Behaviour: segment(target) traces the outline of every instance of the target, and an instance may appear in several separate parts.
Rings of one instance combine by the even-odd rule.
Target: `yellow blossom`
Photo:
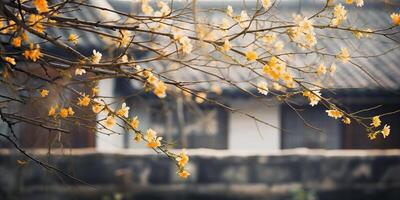
[[[15,47],[21,47],[21,43],[22,41],[21,37],[17,36],[19,37],[15,37],[11,39],[11,45]]]
[[[189,38],[185,36],[186,37],[181,38],[179,41],[181,45],[181,49],[183,53],[188,54],[190,54],[192,51],[193,47],[191,43],[190,44],[190,40]]]
[[[353,4],[353,1],[355,0],[345,0],[345,3],[348,4]]]
[[[52,106],[49,110],[48,112],[48,116],[54,116],[56,112],[56,108]]]
[[[167,87],[163,81],[157,81],[155,85],[154,84],[154,88],[153,93],[159,97],[160,98],[165,98],[166,96],[166,91]]]
[[[29,25],[31,25],[33,29],[40,33],[44,33],[44,27],[41,21],[45,18],[44,17],[40,15],[33,14],[29,16],[28,21]]]
[[[217,84],[212,84],[210,90],[211,91],[218,95],[221,95],[223,91],[221,87]]]
[[[76,76],[85,74],[86,72],[86,70],[82,68],[78,68],[75,70],[75,74]]]
[[[251,50],[250,50],[246,52],[245,55],[247,60],[249,61],[253,61],[257,59],[258,59],[258,55],[255,51]]]
[[[278,80],[281,76],[281,75],[284,71],[286,67],[286,63],[285,63],[281,61],[276,57],[275,56],[271,58],[263,68],[264,73],[265,73],[275,80]]]
[[[282,90],[282,87],[279,83],[275,82],[273,84],[273,89],[277,90],[278,91]]]
[[[121,117],[128,117],[129,113],[129,111],[130,107],[126,106],[126,103],[123,103],[120,109],[116,111],[116,114]]]
[[[268,93],[268,86],[266,82],[264,81],[260,81],[259,83],[258,81],[257,88],[257,89],[260,94],[267,95]]]
[[[139,127],[139,123],[140,123],[137,116],[134,117],[134,118],[130,120],[129,125],[130,123],[131,128],[136,129],[140,128]]]
[[[59,113],[62,118],[64,118],[68,117],[68,109],[67,108],[63,108],[59,111],[61,112]]]
[[[93,87],[91,88],[92,94],[92,96],[97,96],[99,92],[99,87],[95,86],[97,87]]]
[[[68,38],[68,41],[73,43],[75,45],[79,44],[78,43],[78,36],[75,34],[71,33]]]
[[[180,152],[176,158],[176,160],[178,163],[179,167],[183,167],[188,163],[189,159],[189,158],[186,153],[184,149],[183,148],[181,152]]]
[[[381,121],[379,116],[375,116],[372,118],[372,122],[373,123],[369,124],[375,127],[379,127],[381,125]]]
[[[141,0],[142,5],[141,6],[142,12],[147,15],[152,15],[154,11],[154,10],[149,3],[149,0]]]
[[[157,83],[158,80],[156,76],[155,76],[150,72],[146,80],[147,80],[147,82],[153,85]]]
[[[376,139],[377,135],[377,132],[371,132],[373,133],[369,133],[368,136],[369,139],[372,140]]]
[[[39,92],[41,96],[41,97],[45,97],[48,96],[49,92],[49,90],[43,89],[42,88]]]
[[[249,17],[246,11],[247,10],[242,10],[240,15],[235,17],[234,19],[238,22],[240,27],[243,28],[247,27],[249,23],[248,22],[250,18]]]
[[[182,170],[178,172],[178,174],[181,178],[185,179],[191,174],[189,172],[185,170]]]
[[[361,39],[364,35],[362,32],[358,31],[353,31],[353,35],[358,39]]]
[[[31,60],[34,62],[36,62],[41,56],[42,58],[42,53],[41,53],[39,44],[35,44],[37,45],[35,47],[34,44],[31,43],[29,49],[25,50],[23,54],[26,59],[30,59]]]
[[[385,125],[381,132],[384,138],[388,137],[390,133],[390,125],[389,127],[386,123]]]
[[[314,106],[318,104],[321,99],[322,98],[320,98],[322,94],[321,94],[320,90],[316,90],[312,89],[314,90],[307,90],[303,91],[303,96],[307,97],[308,98],[310,102],[309,104],[312,106]]]
[[[9,63],[13,65],[16,65],[15,59],[11,57],[5,57],[4,60]]]
[[[79,96],[77,105],[82,106],[88,106],[90,102],[91,98],[90,100],[89,95],[87,95],[83,94],[82,96],[84,97],[80,97]]]
[[[162,137],[158,137],[156,132],[154,130],[150,129],[148,129],[146,133],[146,136],[145,137],[148,143],[147,144],[148,147],[152,148],[156,148],[162,145],[161,144]]]
[[[207,94],[204,92],[200,92],[196,94],[195,102],[200,104],[204,102],[206,97],[207,97]]]
[[[157,1],[157,5],[160,9],[161,7],[160,11],[162,14],[162,16],[168,15],[171,11],[171,10],[167,3],[166,3],[162,1]]]
[[[68,110],[68,114],[69,116],[73,116],[75,113],[72,108],[73,107],[69,107]]]
[[[138,143],[142,141],[142,135],[138,133],[136,133],[134,139],[136,143]]]
[[[128,55],[124,54],[126,55],[124,55],[120,58],[120,62],[126,63],[129,62],[129,58]]]
[[[332,25],[335,26],[339,26],[343,21],[343,20],[347,19],[347,12],[342,4],[338,3],[334,8],[333,14],[333,18],[331,22]]]
[[[392,20],[392,24],[396,26],[400,25],[400,13],[392,13],[390,16]]]
[[[222,22],[220,25],[220,28],[223,29],[223,33],[221,34],[226,35],[226,31],[229,27],[230,25],[230,21],[228,19],[224,18],[223,17]]]
[[[112,128],[116,123],[116,121],[114,117],[110,115],[111,116],[108,116],[104,122],[104,126],[109,129],[113,129]]]
[[[271,0],[261,0],[262,6],[265,8],[263,9],[268,9],[269,8],[271,4]]]
[[[93,64],[98,64],[100,61],[102,57],[102,54],[101,53],[96,51],[97,50],[93,50],[92,61]]]
[[[281,76],[282,80],[287,84],[291,84],[293,81],[294,83],[292,75],[287,71],[285,71]]]
[[[276,34],[274,33],[269,34],[265,35],[262,39],[264,43],[268,44],[272,44],[277,38]]]
[[[325,74],[326,72],[326,68],[324,64],[320,64],[318,67],[316,72],[318,76],[319,75],[320,76]]]
[[[350,124],[351,122],[350,118],[346,117],[345,116],[342,120],[343,123],[346,124]]]
[[[364,0],[355,0],[356,2],[356,6],[358,7],[362,7],[364,4]]]
[[[232,47],[228,39],[225,39],[223,46],[223,50],[225,51],[229,51]]]
[[[33,0],[33,4],[38,12],[40,13],[47,12],[49,11],[48,4],[47,0]]]
[[[121,30],[120,33],[119,44],[123,47],[127,47],[129,44],[131,40],[130,34],[129,31],[125,30]]]
[[[340,53],[335,57],[344,63],[347,63],[350,59],[350,55],[347,48],[343,47],[342,46]]]
[[[228,5],[226,10],[226,14],[230,17],[233,17],[233,10],[232,6]]]
[[[104,108],[104,106],[100,104],[96,103],[93,105],[92,106],[92,111],[97,114],[97,113],[101,112]]]
[[[336,119],[341,118],[343,115],[343,113],[335,109],[330,109],[332,110],[326,110],[327,114],[328,112],[328,116],[329,116]]]

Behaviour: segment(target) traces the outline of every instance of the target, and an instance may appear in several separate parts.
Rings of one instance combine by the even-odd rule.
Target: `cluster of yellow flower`
[[[347,12],[343,5],[339,3],[334,7],[333,14],[333,19],[331,21],[331,25],[334,26],[339,26],[343,21],[347,19]]]
[[[357,8],[358,7],[362,7],[364,4],[364,0],[345,0],[346,5],[347,4],[351,4],[356,3]]]
[[[87,95],[83,93],[81,96],[83,97],[78,97],[78,101],[77,105],[84,107],[88,106],[89,105],[91,100],[89,96],[90,95]]]
[[[166,97],[166,93],[167,87],[165,83],[161,80],[158,79],[151,71],[146,69],[142,69],[142,67],[138,65],[136,65],[136,70],[140,76],[141,74],[145,79],[146,77],[146,81],[151,88],[153,89],[153,93],[160,98],[164,98]]]
[[[102,54],[99,52],[95,50],[93,50],[93,54],[91,60],[92,58],[92,63],[95,64],[99,64],[102,57]]]
[[[350,59],[350,55],[347,48],[343,47],[342,47],[340,52],[339,53],[336,57],[338,59],[344,63],[347,63]]]
[[[178,167],[178,175],[183,178],[187,178],[190,174],[186,169],[185,171],[185,167],[189,160],[189,158],[186,153],[184,149],[177,155],[176,159]]]
[[[307,17],[303,17],[300,15],[294,15],[293,18],[294,18],[294,22],[296,26],[291,28],[288,30],[288,34],[292,41],[293,41],[298,44],[302,47],[310,48],[316,45],[317,44],[317,40],[315,34],[312,20],[305,18]]]
[[[16,65],[16,62],[14,58],[10,57],[5,57],[4,60],[12,65]]]
[[[41,89],[40,91],[39,89],[40,96],[44,98],[44,97],[48,96],[49,92],[49,90],[45,89]]]
[[[143,139],[147,142],[146,146],[153,149],[157,148],[161,148],[162,144],[162,137],[158,136],[156,132],[151,128],[147,130],[144,135],[139,129],[139,121],[137,116],[128,120],[130,107],[126,106],[126,103],[122,103],[121,107],[116,111],[115,110],[115,115],[129,122],[129,128],[135,132],[134,140],[138,143],[142,141]],[[184,167],[188,163],[189,159],[184,150],[179,154],[175,156],[178,168],[178,175],[183,178],[187,178],[190,174]],[[107,117],[102,124],[107,128],[111,130],[116,123],[116,120],[114,114],[109,113]],[[72,109],[68,108],[69,109],[64,108],[60,110],[60,116],[64,118],[70,116]],[[91,102],[88,96],[83,94],[83,98],[79,98],[79,102],[78,105],[88,105],[87,101]],[[97,102],[92,106],[98,106],[102,109],[96,109],[95,113],[99,113],[103,109],[104,111],[105,106],[101,104]],[[50,117],[50,113],[55,116],[56,110],[57,109],[52,107],[49,112]]]
[[[30,48],[25,50],[23,54],[26,59],[30,59],[31,60],[34,62],[36,62],[41,56],[42,58],[42,53],[41,53],[39,44],[34,45],[32,42],[30,45]]]
[[[376,139],[377,135],[380,133],[382,134],[383,138],[385,138],[389,136],[390,132],[390,126],[389,126],[386,124],[385,124],[382,130],[380,130],[374,131],[368,134],[368,137],[372,140]],[[372,123],[370,125],[372,126],[371,129],[378,128],[381,124],[380,116],[375,116],[373,117],[372,118]]]
[[[392,20],[393,25],[398,26],[400,25],[400,13],[392,13],[390,16]]]
[[[15,47],[21,47],[22,40],[21,37],[18,36],[11,39],[11,45]]]
[[[70,116],[73,116],[75,112],[73,111],[72,107],[67,107],[69,108],[62,108],[60,109],[60,113],[59,113],[62,118],[66,118]]]
[[[152,15],[154,11],[150,4],[149,5],[149,0],[141,0],[141,5],[142,3],[141,8],[143,13],[147,15]]]
[[[122,47],[127,47],[129,44],[131,40],[130,32],[126,30],[120,30],[120,34],[119,43]]]
[[[252,61],[254,61],[258,59],[258,55],[256,51],[252,50],[248,50],[245,54],[247,60],[251,62]]]
[[[75,113],[72,108],[73,107],[68,107],[60,108],[59,105],[55,105],[57,106],[51,106],[48,112],[48,116],[50,117],[54,117],[54,118],[58,116],[58,115],[63,118],[66,118],[74,115]],[[57,110],[59,111],[57,115]]]
[[[274,56],[264,65],[263,69],[264,73],[265,73],[269,76],[274,80],[277,81],[280,79],[282,79],[285,83],[287,87],[292,88],[294,87],[295,82],[292,76],[286,68],[286,63],[278,58]]]
[[[48,4],[47,0],[33,0],[33,4],[38,12],[40,13],[47,12],[49,11]]]
[[[372,30],[368,28],[364,30],[362,31],[364,32],[358,31],[353,31],[353,35],[358,39],[364,38],[362,37],[368,38],[372,35],[370,34],[372,31]]]
[[[28,23],[31,27],[33,29],[40,33],[44,33],[44,27],[42,22],[44,18],[44,16],[40,15],[33,14],[31,15],[30,15],[28,19]]]
[[[231,45],[229,40],[227,39],[225,39],[224,42],[222,49],[226,52],[230,50],[232,47],[232,45]]]
[[[264,9],[268,9],[271,5],[271,1],[269,0],[261,0],[262,5]]]
[[[329,117],[331,117],[337,119],[342,117],[343,115],[344,114],[340,111],[336,109],[329,109],[331,110],[326,110],[327,113]]]
[[[322,94],[321,94],[320,90],[314,89],[316,90],[304,90],[303,92],[303,96],[307,97],[308,98],[310,102],[309,104],[312,106],[314,106],[318,104],[318,102],[322,99],[320,98]]]
[[[345,117],[343,113],[335,108],[328,110],[326,110],[326,111],[329,117],[336,118],[334,119],[342,118],[343,116],[342,122],[345,124],[349,124],[351,123],[351,119],[348,117],[346,115]]]
[[[191,41],[188,37],[184,35],[181,29],[174,27],[171,28],[171,32],[173,35],[173,39],[178,42],[180,46],[180,50],[185,53],[188,54],[190,54],[192,52],[193,48]]]
[[[71,33],[68,38],[68,41],[74,44],[75,45],[79,44],[78,43],[78,36],[75,34]]]
[[[269,90],[268,89],[268,84],[264,81],[259,81],[257,85],[257,89],[260,94],[267,95]]]
[[[130,107],[126,106],[126,103],[124,103],[122,104],[120,109],[116,111],[116,113],[118,116],[127,118],[129,114]]]
[[[161,143],[162,137],[156,135],[158,134],[152,129],[148,129],[146,132],[145,138],[147,142],[147,146],[150,148],[156,148],[161,146]]]

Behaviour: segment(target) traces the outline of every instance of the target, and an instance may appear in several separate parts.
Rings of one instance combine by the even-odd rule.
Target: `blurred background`
[[[144,145],[135,143],[131,133],[123,129],[117,130],[121,135],[98,134],[95,130],[74,124],[69,126],[75,133],[62,136],[45,132],[40,127],[28,125],[16,126],[21,147],[28,149],[36,157],[66,171],[87,184],[82,183],[48,170],[23,156],[5,140],[0,140],[0,199],[172,199],[176,200],[235,199],[239,200],[262,199],[324,200],[329,199],[400,199],[400,134],[400,113],[382,117],[382,121],[390,125],[392,132],[388,139],[378,138],[372,141],[367,136],[365,128],[356,123],[346,125],[327,116],[323,106],[310,107],[303,98],[295,99],[295,104],[288,105],[273,98],[255,99],[228,85],[216,85],[211,82],[201,86],[212,90],[211,97],[241,112],[232,112],[217,105],[205,102],[200,104],[180,96],[170,97],[161,101],[153,95],[144,94],[139,83],[125,79],[107,79],[99,82],[100,96],[124,97],[134,116],[139,116],[141,129],[153,128],[177,149],[186,148],[191,160],[187,166],[191,174],[188,180],[179,180],[174,164],[163,155],[158,155]],[[355,68],[339,68],[336,75],[324,80],[336,88],[334,98],[349,112],[380,106],[366,114],[367,117],[400,109],[400,64],[399,59],[400,51],[396,49],[365,64],[376,80],[363,76]],[[400,11],[398,1],[366,1],[362,11],[357,11],[353,8],[347,8],[357,16],[354,25],[386,25],[390,23],[388,13]],[[298,1],[280,0],[277,5],[283,17],[298,13],[306,15],[325,3],[317,1]],[[250,9],[255,5],[255,1],[197,1],[199,8],[225,9],[227,5]],[[79,47],[82,52],[90,52],[94,49],[104,49],[107,45],[100,37],[76,33],[81,37]],[[131,1],[91,1],[107,8],[129,13],[138,8]],[[366,52],[382,51],[387,44],[380,42],[369,44],[353,39],[347,39],[346,44],[358,46]],[[77,17],[91,21],[102,21],[104,16],[97,10],[86,8]],[[184,71],[173,75],[199,81],[206,79],[203,74]],[[230,72],[230,78],[238,82],[245,79],[242,74]],[[324,40],[326,48],[337,48],[338,44],[334,41]],[[135,54],[136,59],[146,57],[146,51],[138,50]],[[26,109],[27,115],[35,116],[38,108]],[[0,129],[6,132],[8,124],[2,123]],[[257,122],[252,116],[269,123],[269,125]],[[218,15],[208,15],[209,19],[218,20]],[[56,34],[67,37],[69,33],[60,31]],[[154,67],[163,68],[162,63],[153,63]],[[27,80],[29,84],[42,84]],[[376,86],[376,81],[385,87]],[[250,116],[242,115],[247,112]]]

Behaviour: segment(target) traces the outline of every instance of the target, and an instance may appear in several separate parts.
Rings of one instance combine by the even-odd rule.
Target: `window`
[[[341,148],[341,125],[340,120],[335,120],[327,116],[324,108],[319,106],[311,108],[301,109],[297,110],[303,119],[301,119],[298,115],[293,109],[286,105],[282,105],[282,122],[281,146],[283,149],[292,148],[299,148],[303,147],[308,148],[315,148],[336,149]],[[316,128],[321,130],[325,132],[321,132],[314,128]]]
[[[174,104],[170,102],[169,104],[155,105],[151,106],[151,127],[160,132],[165,139],[173,144],[175,148],[202,148],[227,149],[227,112],[224,110],[213,105],[184,104],[180,105],[177,103]]]

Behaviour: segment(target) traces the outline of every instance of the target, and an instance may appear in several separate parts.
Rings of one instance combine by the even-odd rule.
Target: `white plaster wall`
[[[105,151],[118,150],[123,148],[123,135],[111,134],[113,135],[108,135],[101,133],[97,132],[99,133],[96,133],[96,149],[99,151]],[[100,92],[99,90],[99,96],[113,97],[113,92],[115,81],[112,79],[105,79],[107,80],[101,80],[99,83]],[[119,133],[124,133],[124,131],[121,127],[117,126],[114,126],[114,131],[118,132]],[[107,114],[102,113],[97,116],[97,120],[102,119],[107,118]],[[105,98],[106,103],[109,103],[113,100],[109,98]],[[97,124],[97,128],[101,128],[101,126]],[[122,123],[119,121],[117,121],[117,123]]]
[[[229,113],[228,130],[228,150],[257,150],[259,151],[264,150],[275,150],[280,148],[280,130],[263,124],[247,116],[237,113]],[[275,126],[280,127],[280,113],[279,104],[270,102],[264,103],[257,102],[256,100],[242,100],[231,103],[231,107],[239,109],[244,112],[256,117]]]

